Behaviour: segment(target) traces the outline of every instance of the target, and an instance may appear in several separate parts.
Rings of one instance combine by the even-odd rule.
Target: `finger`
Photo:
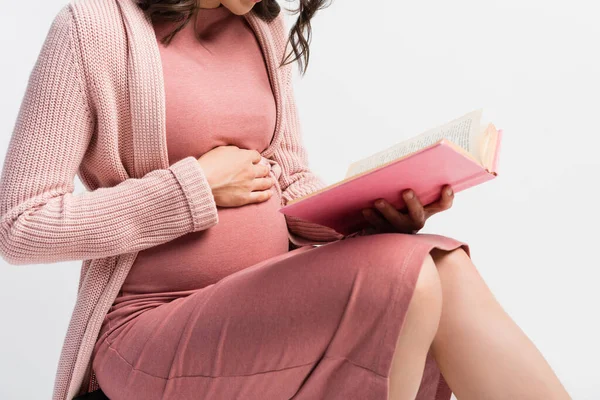
[[[388,230],[389,230],[389,224],[371,208],[367,208],[362,211],[364,217],[369,223],[382,232]]]
[[[253,167],[255,172],[254,176],[255,178],[259,178],[264,177],[268,175],[270,171],[270,167],[267,166],[263,164],[254,164]]]
[[[274,181],[273,178],[269,177],[264,177],[259,178],[255,178],[252,182],[252,191],[265,190],[269,189],[274,185]]]
[[[413,190],[406,190],[403,194],[403,198],[406,204],[408,210],[408,214],[413,223],[414,229],[419,230],[423,228],[425,224],[427,217],[424,208],[422,204],[416,195]]]
[[[454,192],[451,186],[447,185],[442,189],[442,193],[440,199],[426,207],[426,211],[430,216],[437,213],[448,209],[452,207],[454,196]]]
[[[255,164],[259,163],[262,159],[262,155],[257,151],[255,150],[247,150],[250,151],[252,153],[251,156],[252,163]]]
[[[269,199],[272,195],[272,190],[268,189],[270,190],[258,191],[253,191],[248,194],[247,199],[247,203],[258,203],[263,202]]]
[[[377,201],[376,200],[375,205],[380,213],[385,217],[385,219],[399,231],[402,232],[411,232],[416,229],[412,220],[408,215],[401,213],[390,204],[385,199],[381,199]]]

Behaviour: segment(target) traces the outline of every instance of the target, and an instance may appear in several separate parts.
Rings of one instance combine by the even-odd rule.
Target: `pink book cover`
[[[443,185],[450,184],[456,193],[496,178],[502,130],[498,130],[496,143],[490,170],[486,169],[463,150],[447,140],[443,139],[428,147],[377,168],[347,179],[297,200],[292,201],[278,211],[284,214],[297,217],[307,221],[330,227],[342,234],[347,235],[370,226],[361,213],[363,208],[373,207],[373,201],[383,197],[396,208],[403,209],[405,205],[400,194],[406,189],[413,189],[424,205],[430,204],[438,199]]]

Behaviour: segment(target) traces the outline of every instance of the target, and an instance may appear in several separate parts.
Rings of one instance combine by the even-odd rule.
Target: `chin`
[[[255,4],[252,0],[231,0],[229,1],[222,1],[223,5],[227,7],[232,13],[238,15],[242,15],[247,13],[251,11]]]

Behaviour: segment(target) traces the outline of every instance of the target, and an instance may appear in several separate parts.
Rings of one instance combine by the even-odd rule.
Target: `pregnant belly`
[[[231,274],[264,260],[288,251],[288,240],[287,227],[284,215],[278,211],[281,199],[272,188],[274,194],[268,201],[232,208],[218,208],[219,222],[207,230],[189,233],[164,244],[140,251],[122,287],[122,295],[133,294],[181,291],[199,289],[214,283]]]

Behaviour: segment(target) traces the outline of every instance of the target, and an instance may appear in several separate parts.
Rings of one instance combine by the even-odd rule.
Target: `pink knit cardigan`
[[[208,229],[218,223],[218,213],[211,191],[196,157],[190,156],[169,166],[165,130],[165,103],[161,58],[151,22],[133,0],[71,0],[55,17],[29,79],[4,163],[0,184],[1,237],[0,254],[10,264],[17,265],[82,260],[78,294],[61,353],[53,393],[53,400],[65,400],[98,388],[91,370],[91,354],[102,323],[139,251],[167,242],[187,233]],[[322,188],[326,184],[308,168],[307,155],[302,143],[292,85],[292,65],[277,67],[286,49],[287,33],[283,14],[267,23],[251,12],[245,16],[256,34],[264,54],[276,101],[276,126],[272,144],[261,154],[269,164],[284,206],[290,200]],[[294,246],[317,245],[346,237],[328,228],[288,218],[289,237]],[[81,194],[73,194],[76,174],[88,190]]]

